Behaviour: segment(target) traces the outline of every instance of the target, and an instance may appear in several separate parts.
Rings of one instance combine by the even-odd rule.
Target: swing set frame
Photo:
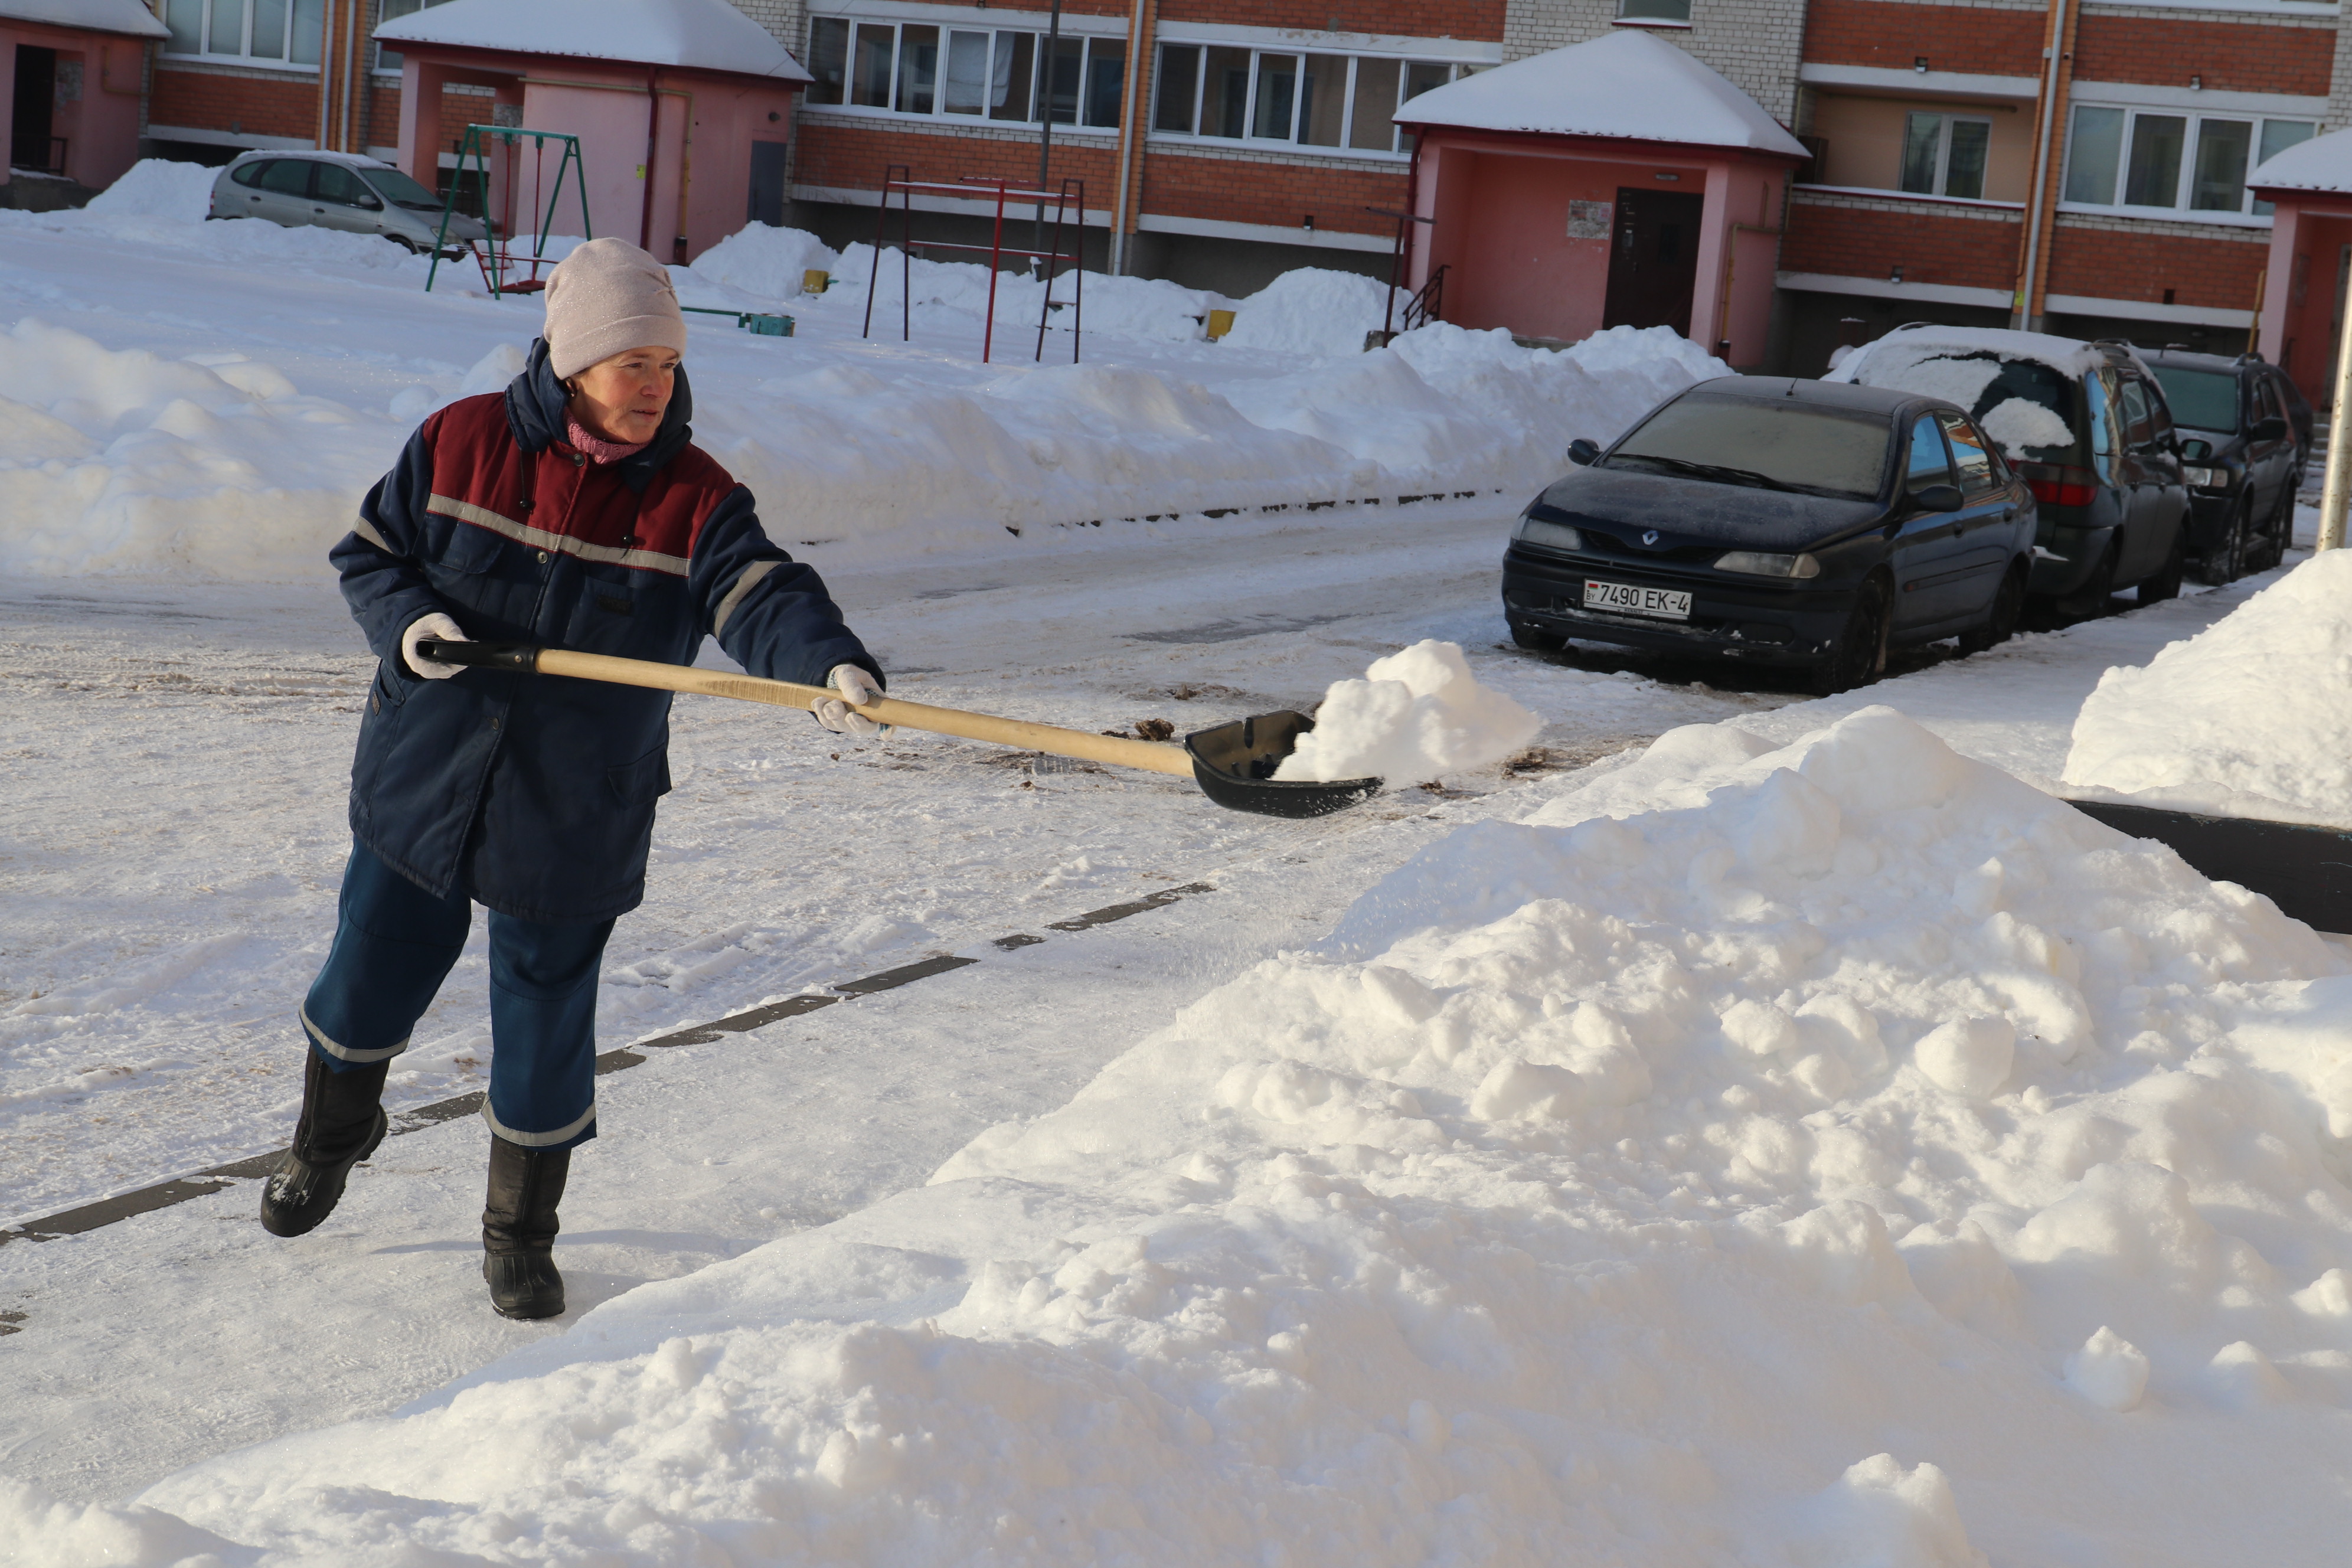
[[[541,291],[546,284],[540,272],[568,169],[577,198],[583,239],[593,238],[584,183],[584,166],[577,135],[516,126],[467,124],[445,203],[425,290],[432,291],[439,262],[447,248],[450,220],[470,164],[487,237],[468,245],[493,298]],[[527,137],[534,142],[534,176],[530,216],[534,226],[531,253],[525,258],[514,255],[511,220],[516,181],[512,178],[520,139]],[[502,238],[490,200],[489,154],[494,147],[502,147],[508,155],[508,237]],[[545,183],[544,153],[550,141],[562,144],[551,187]]]

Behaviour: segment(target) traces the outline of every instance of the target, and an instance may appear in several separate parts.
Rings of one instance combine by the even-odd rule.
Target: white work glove
[[[449,641],[469,641],[451,616],[437,612],[424,616],[410,624],[403,633],[401,644],[403,661],[413,673],[428,679],[445,679],[459,673],[464,667],[422,658],[416,647],[421,639],[428,637]]]
[[[855,711],[853,708],[869,703],[883,695],[880,686],[871,674],[859,666],[842,664],[830,670],[827,684],[842,697],[820,700],[812,710],[820,725],[830,731],[858,737],[870,737],[885,733],[889,727]]]

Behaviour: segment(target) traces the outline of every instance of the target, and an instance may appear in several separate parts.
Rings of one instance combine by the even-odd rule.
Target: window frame
[[[1396,102],[1389,110],[1390,117],[1414,95],[1406,92],[1414,65],[1445,69],[1444,86],[1492,67],[1486,62],[1433,58],[1413,51],[1311,47],[1308,43],[1263,45],[1184,35],[1156,37],[1150,83],[1150,99],[1143,122],[1148,141],[1182,146],[1274,150],[1316,157],[1395,162],[1411,159],[1411,133],[1390,119],[1390,144],[1384,151],[1352,144],[1362,60],[1372,59],[1396,61]],[[1239,119],[1244,132],[1237,138],[1201,132],[1199,128],[1207,95],[1207,52],[1218,48],[1248,52],[1247,89]],[[1347,60],[1339,121],[1341,140],[1337,144],[1303,142],[1298,137],[1307,115],[1308,94],[1300,88],[1309,59],[1337,58]],[[1287,136],[1261,135],[1256,130],[1259,90],[1267,56],[1296,61]],[[1172,47],[1197,51],[1191,75],[1192,99],[1187,132],[1161,129],[1160,85],[1165,74],[1165,53]]]
[[[1982,201],[1984,178],[1990,176],[1993,120],[1990,114],[1957,111],[1946,109],[1913,108],[1905,110],[1904,157],[1907,160],[1910,125],[1915,119],[1930,114],[1937,118],[1937,148],[1930,190],[1924,192],[1910,191],[1900,184],[1906,174],[1902,163],[1898,162],[1896,192],[1901,195],[1928,196],[1941,199]],[[1985,127],[1986,166],[1980,173],[1979,189],[1975,196],[1952,196],[1948,192],[1949,168],[1956,125],[1965,122]]]
[[[2269,226],[2270,205],[2258,200],[2246,182],[2259,164],[2266,133],[2272,125],[2309,126],[2315,136],[2320,121],[2305,115],[2247,110],[2202,110],[2167,105],[2120,103],[2083,98],[2070,104],[2064,156],[2059,178],[2060,211],[2165,217],[2175,221],[2207,222],[2236,226]],[[2150,116],[2185,121],[2181,151],[2169,205],[2126,203],[2122,199],[2129,188],[2131,158],[2141,119]],[[2236,124],[2247,127],[2248,163],[2241,179],[2241,200],[2236,209],[2195,206],[2198,165],[2204,148],[2205,128],[2210,121]],[[2123,118],[2106,201],[2074,200],[2065,195],[2076,174],[2079,115],[2085,110],[2118,112]]]
[[[245,49],[236,53],[219,53],[210,49],[214,0],[190,0],[198,9],[197,37],[200,47],[192,53],[175,50],[169,36],[158,47],[158,58],[227,63],[260,68],[316,75],[322,68],[319,62],[301,63],[291,58],[297,39],[298,0],[285,0],[282,52],[276,56],[266,56],[250,53],[257,7],[256,0],[236,0],[242,7],[241,37]],[[320,12],[320,28],[317,47],[322,55],[325,49],[323,6]],[[166,5],[158,18],[169,28],[170,5]]]
[[[1029,27],[1006,27],[978,19],[969,22],[879,16],[862,12],[812,13],[806,17],[808,58],[816,58],[816,28],[830,23],[846,27],[840,101],[820,101],[803,93],[803,107],[816,111],[929,125],[1038,128],[1051,113],[1055,64],[1046,47],[1047,32]],[[1059,35],[1062,49],[1078,45],[1077,89],[1071,120],[1053,119],[1054,132],[1115,138],[1124,109],[1126,34],[1066,28]],[[993,85],[1000,53],[1017,54],[1018,46],[1004,41],[1020,37],[1029,38],[1028,107],[1024,118],[1000,117],[990,111],[985,86],[979,113],[949,110],[949,64],[956,34],[983,34],[991,39],[985,84]],[[857,34],[867,28],[890,30],[890,75],[879,105],[855,102]],[[929,110],[898,108],[904,89],[908,27],[930,28],[938,37]],[[1097,46],[1118,51],[1118,109],[1108,126],[1086,122],[1092,68]]]

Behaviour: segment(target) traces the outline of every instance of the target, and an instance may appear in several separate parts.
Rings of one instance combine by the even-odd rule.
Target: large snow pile
[[[2179,1568],[2262,1554],[2283,1563],[2334,1561],[2352,1523],[2339,1473],[2352,1366],[2352,1200],[2337,1173],[2352,1118],[2352,975],[2307,929],[1980,763],[1880,707],[1781,750],[1730,729],[1686,730],[1521,824],[1480,824],[1436,843],[1356,904],[1323,949],[1267,961],[1183,1011],[1057,1112],[983,1134],[919,1190],[683,1279],[642,1286],[411,1411],[228,1455],[159,1482],[128,1508],[56,1509],[26,1489],[0,1493],[0,1536],[23,1562],[169,1563],[205,1550],[236,1563],[1685,1563],[1975,1568],[1988,1561]]]
[[[2234,815],[2315,820],[2352,826],[2352,551],[2317,554],[2205,631],[2163,648],[2147,667],[2109,668],[2077,715],[2063,776],[2064,784],[2142,797],[2146,802]]]
[[[210,212],[211,193],[220,171],[205,165],[162,159],[145,159],[138,162],[89,202],[84,211],[110,217],[150,217],[182,223],[203,223]]]
[[[0,336],[0,571],[47,575],[121,570],[174,571],[230,579],[323,569],[321,552],[347,528],[367,484],[388,465],[404,430],[398,420],[301,395],[283,373],[238,353],[206,353],[174,361],[143,350],[110,351],[79,333],[27,317]]]
[[[1364,678],[1333,682],[1317,711],[1316,729],[1301,736],[1275,774],[1276,779],[1325,782],[1378,776],[1406,784],[1489,766],[1524,748],[1541,728],[1543,720],[1508,697],[1477,683],[1458,645],[1426,639],[1371,663]]]
[[[1233,329],[1220,341],[1228,347],[1318,356],[1338,356],[1362,353],[1367,333],[1381,329],[1391,294],[1388,285],[1359,273],[1307,267],[1287,272],[1236,304]]]
[[[812,233],[753,222],[698,257],[690,269],[705,278],[764,298],[787,299],[803,294],[805,271],[812,269],[835,270],[841,258]]]

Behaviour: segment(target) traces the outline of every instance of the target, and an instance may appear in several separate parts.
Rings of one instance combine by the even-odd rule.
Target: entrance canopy
[[[138,0],[0,0],[0,21],[25,21],[135,37],[162,39],[170,36],[167,28]]]
[[[605,60],[769,78],[803,84],[813,79],[771,33],[725,0],[451,0],[384,25],[373,36],[404,51],[418,43],[499,52]]]
[[[1470,76],[1408,100],[1393,117],[1407,125],[1621,139],[1780,153],[1800,160],[1809,155],[1803,146],[1740,89],[1692,55],[1643,31],[1627,29]]]
[[[2302,142],[2278,153],[2259,165],[2246,183],[2272,200],[2271,191],[2352,194],[2352,130],[2341,130]]]
[[[2352,244],[2352,130],[2340,130],[2287,148],[2262,163],[2246,183],[2259,198],[2273,204],[2267,270],[2263,283],[2258,324],[2259,353],[2286,372],[2315,405],[2326,405],[2334,395],[2332,371],[2344,258]]]

